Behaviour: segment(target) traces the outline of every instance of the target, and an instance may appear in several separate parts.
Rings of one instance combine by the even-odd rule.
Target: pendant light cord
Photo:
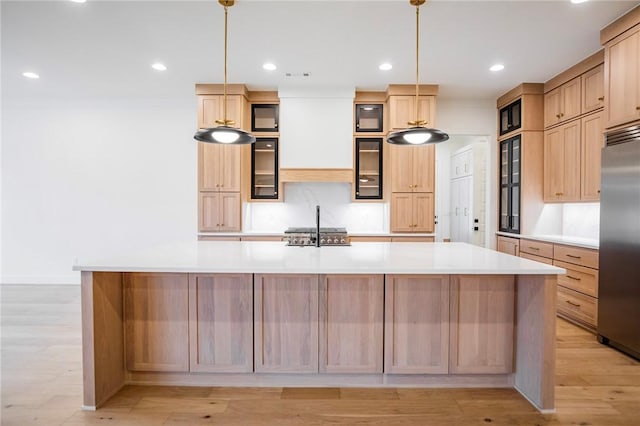
[[[418,112],[419,104],[418,100],[419,94],[419,5],[416,5],[416,86],[415,109],[415,126],[419,126],[419,110]]]
[[[227,36],[227,27],[228,11],[228,7],[226,4],[224,7],[224,33],[225,31],[224,38],[224,74],[223,97],[223,117],[224,125],[227,125],[227,87],[226,89],[227,83],[227,47],[228,43]]]

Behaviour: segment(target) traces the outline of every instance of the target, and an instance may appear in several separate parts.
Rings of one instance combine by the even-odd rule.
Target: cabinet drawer
[[[525,258],[531,260],[536,261],[547,264],[553,264],[553,260],[550,258],[543,257],[526,253],[521,251],[520,256],[521,258]]]
[[[566,275],[558,275],[558,285],[560,285],[571,289],[598,298],[598,270],[579,266],[559,261],[554,261],[553,264],[558,267],[565,268],[567,271]]]
[[[519,239],[510,237],[498,236],[497,239],[497,251],[500,252],[510,254],[515,256],[519,256],[519,243],[520,243]]]
[[[558,260],[591,268],[597,269],[599,266],[598,251],[584,248],[560,245],[554,245],[554,249],[553,256],[554,260]]]
[[[571,318],[587,324],[593,327],[597,327],[597,299],[591,297],[561,286],[558,286],[558,295],[557,304],[558,312]]]
[[[549,258],[553,258],[553,244],[549,243],[524,239],[520,239],[520,252],[522,252],[538,256]]]

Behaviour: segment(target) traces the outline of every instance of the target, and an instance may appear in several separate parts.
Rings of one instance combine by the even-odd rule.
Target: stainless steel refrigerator
[[[598,338],[600,342],[614,347],[640,360],[640,125],[606,134],[606,147],[602,150],[602,170],[600,226],[599,281],[598,320]]]

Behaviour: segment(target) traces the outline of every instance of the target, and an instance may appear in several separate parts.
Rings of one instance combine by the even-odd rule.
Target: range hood
[[[280,138],[279,142],[280,156],[280,165],[279,178],[281,182],[353,182],[353,101],[355,94],[355,88],[339,89],[319,89],[290,88],[279,90],[280,106]]]

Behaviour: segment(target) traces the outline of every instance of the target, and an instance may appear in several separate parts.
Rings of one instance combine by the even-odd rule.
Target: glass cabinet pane
[[[520,141],[519,137],[512,139],[511,158],[511,183],[518,184],[520,181]]]
[[[275,104],[252,104],[251,109],[252,109],[251,118],[251,125],[252,131],[274,132],[278,131],[279,109],[279,105]]]
[[[518,100],[506,106],[501,109],[499,114],[500,126],[500,135],[508,133],[521,127],[521,101],[519,98]]]
[[[519,99],[518,101],[511,105],[511,121],[510,119],[511,127],[512,129],[516,129],[521,127],[521,102]]]
[[[358,104],[356,107],[356,121],[355,119],[356,132],[383,132],[383,108],[382,104]]]
[[[510,227],[512,232],[519,233],[520,228],[519,224],[520,224],[520,186],[513,186],[511,190],[511,225]]]
[[[509,162],[509,141],[505,141],[501,143],[500,171],[501,185],[505,185],[509,183],[509,166],[508,168]]]
[[[256,142],[251,145],[251,199],[278,199],[278,139],[274,138],[257,138]]]
[[[356,138],[356,186],[356,199],[382,199],[382,150],[383,142],[382,138]]]

